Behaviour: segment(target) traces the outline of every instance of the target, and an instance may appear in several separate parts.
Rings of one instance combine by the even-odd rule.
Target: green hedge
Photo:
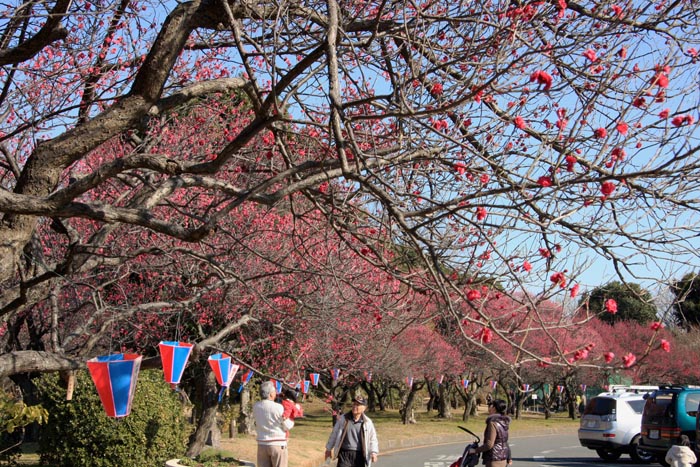
[[[49,411],[49,422],[42,428],[39,451],[42,463],[62,467],[162,467],[167,459],[181,457],[185,452],[187,439],[192,430],[183,413],[183,407],[176,392],[165,382],[161,371],[143,370],[139,375],[131,413],[126,417],[115,419],[106,416],[93,382],[87,371],[78,372],[72,401],[65,401],[66,391],[57,375],[43,375],[37,383],[42,399],[42,405]]]

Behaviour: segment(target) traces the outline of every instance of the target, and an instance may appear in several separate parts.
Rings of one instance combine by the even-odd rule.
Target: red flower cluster
[[[538,185],[542,187],[551,187],[553,184],[551,177],[547,176],[541,176],[537,181]]]
[[[472,289],[473,290],[468,291],[467,295],[467,299],[471,301],[477,300],[481,298],[481,294],[480,291]]]
[[[606,197],[610,195],[614,192],[616,188],[613,182],[609,181],[608,181],[601,183],[601,190],[602,194]]]
[[[616,314],[618,310],[617,304],[615,300],[613,299],[610,299],[606,300],[605,305],[606,311],[612,314]]]
[[[583,53],[584,57],[585,57],[591,61],[591,62],[595,62],[597,59],[597,55],[595,51],[589,48]]]
[[[484,327],[479,331],[475,337],[476,337],[483,343],[487,344],[491,342],[493,338],[493,334],[491,330],[491,329]]]
[[[671,348],[670,349],[670,344],[666,339],[662,339],[660,345],[661,349],[665,351],[666,352],[670,352]]]
[[[567,280],[565,275],[561,272],[556,272],[551,275],[550,280],[554,285],[558,284],[561,288],[565,288],[567,283]]]
[[[445,130],[448,128],[448,124],[447,120],[443,119],[438,119],[434,121],[433,126],[436,130],[440,131]]]
[[[652,79],[651,82],[652,85],[655,85],[661,88],[668,88],[669,82],[668,74],[670,71],[670,67],[666,66],[657,71],[657,72]]]
[[[558,10],[558,15],[557,13],[558,18],[563,18],[565,15],[566,10],[568,6],[566,0],[558,0],[559,9]]]
[[[570,296],[571,298],[575,298],[578,295],[580,286],[578,285],[580,284],[575,284],[570,290]]]
[[[679,127],[683,125],[684,124],[690,125],[694,122],[694,118],[690,115],[686,115],[682,116],[677,116],[673,118],[671,122],[674,126]]]
[[[552,86],[552,77],[549,73],[539,70],[532,73],[530,77],[530,82],[536,82],[540,84],[544,85],[542,89],[547,92]]]
[[[574,361],[582,360],[587,358],[590,352],[586,349],[580,349],[575,352],[573,358]]]
[[[618,5],[612,5],[611,8],[612,9],[614,14],[617,18],[622,19],[624,16],[624,10]]]

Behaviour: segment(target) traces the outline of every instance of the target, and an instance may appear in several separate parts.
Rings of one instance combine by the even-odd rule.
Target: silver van
[[[659,388],[656,386],[611,386],[610,391],[599,394],[588,401],[581,417],[578,433],[579,440],[582,446],[595,450],[600,458],[607,461],[613,461],[619,458],[623,453],[627,453],[637,463],[648,463],[655,460],[655,456],[639,447],[642,415],[645,403],[644,395]]]

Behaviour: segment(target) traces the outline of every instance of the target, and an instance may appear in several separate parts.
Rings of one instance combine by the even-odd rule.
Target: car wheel
[[[655,460],[656,456],[650,452],[643,449],[639,447],[640,436],[638,435],[633,438],[633,439],[630,445],[630,456],[635,463],[650,463]]]
[[[613,449],[600,448],[595,451],[601,459],[608,461],[613,461],[618,459],[621,455],[621,451]]]

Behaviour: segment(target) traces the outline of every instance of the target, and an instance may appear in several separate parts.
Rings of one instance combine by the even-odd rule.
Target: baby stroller
[[[473,467],[477,465],[479,461],[480,453],[468,454],[469,449],[475,449],[479,446],[480,438],[475,434],[465,427],[459,426],[459,428],[473,436],[475,440],[465,446],[462,456],[456,461],[449,466],[452,467]]]

